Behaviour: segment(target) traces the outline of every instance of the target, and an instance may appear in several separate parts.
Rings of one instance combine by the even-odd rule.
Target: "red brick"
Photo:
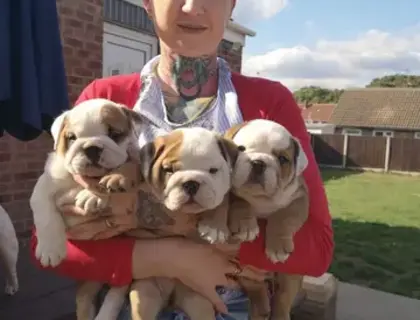
[[[34,179],[34,180],[38,178],[39,176],[40,175],[36,172],[30,171],[31,172],[26,172],[18,173],[14,175],[14,180],[17,181],[25,181]]]
[[[11,157],[11,155],[7,153],[0,153],[0,162],[5,162],[10,161]]]
[[[7,194],[1,194],[0,197],[0,203],[3,204],[11,201],[13,197],[11,196],[13,195]]]

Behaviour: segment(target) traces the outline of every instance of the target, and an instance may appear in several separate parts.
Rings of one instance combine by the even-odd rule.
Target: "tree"
[[[420,76],[415,75],[395,74],[394,75],[390,75],[373,79],[366,87],[369,88],[377,87],[400,88],[405,88],[409,87],[416,88],[420,88]]]
[[[304,87],[297,90],[294,93],[295,98],[298,103],[337,103],[343,91],[342,89],[330,89],[324,88],[317,86],[307,86],[309,87]]]

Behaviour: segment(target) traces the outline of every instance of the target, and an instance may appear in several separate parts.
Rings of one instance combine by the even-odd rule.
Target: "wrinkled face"
[[[159,137],[152,142],[144,146],[140,151],[140,162],[143,168],[142,174],[155,196],[171,211],[179,211],[185,213],[199,213],[216,207],[221,204],[231,185],[231,167],[238,155],[238,151],[235,145],[212,132],[201,128],[188,128],[184,129],[177,129],[166,135]]]
[[[136,143],[134,131],[134,125],[140,121],[140,118],[132,111],[111,101],[103,99],[94,99],[85,101],[59,116],[54,122],[51,130],[54,140],[54,147],[57,155],[63,158],[66,169],[72,174],[78,174],[90,177],[99,177],[122,164],[127,160],[129,151]]]
[[[230,131],[234,141],[242,151],[236,163],[233,179],[233,186],[238,194],[243,195],[247,198],[262,198],[270,199],[274,197],[278,197],[282,191],[295,181],[307,165],[307,159],[300,146],[299,142],[291,136],[289,132],[282,126],[274,122],[266,120],[255,120],[245,124],[241,127],[233,128],[236,132]]]
[[[234,3],[232,0],[143,0],[143,4],[154,22],[155,29],[163,45],[168,47],[178,54],[183,56],[192,57],[214,54],[216,51],[220,41],[222,40],[225,27],[231,15]]]

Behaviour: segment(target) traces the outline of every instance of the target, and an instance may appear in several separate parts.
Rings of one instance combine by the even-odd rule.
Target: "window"
[[[342,130],[342,134],[344,135],[355,136],[361,136],[362,134],[362,130],[360,129],[354,129],[346,128]]]
[[[415,140],[416,139],[420,139],[420,132],[415,132],[414,135]]]
[[[391,137],[391,139],[394,135],[394,132],[393,131],[385,130],[374,130],[372,135],[378,137]]]

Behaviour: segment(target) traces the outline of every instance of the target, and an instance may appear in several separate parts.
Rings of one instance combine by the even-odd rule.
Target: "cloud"
[[[237,4],[235,9],[233,13],[233,18],[240,23],[248,23],[252,21],[263,19],[269,19],[275,15],[283,9],[289,4],[289,0],[237,0]]]
[[[292,89],[308,85],[318,85],[331,88],[341,88],[359,86],[364,86],[374,78],[394,73],[405,73],[420,74],[420,25],[395,33],[389,33],[378,30],[371,30],[358,36],[354,39],[343,41],[320,40],[313,46],[300,45],[288,48],[278,48],[260,55],[244,57],[243,66],[243,74],[257,75],[281,81]]]

